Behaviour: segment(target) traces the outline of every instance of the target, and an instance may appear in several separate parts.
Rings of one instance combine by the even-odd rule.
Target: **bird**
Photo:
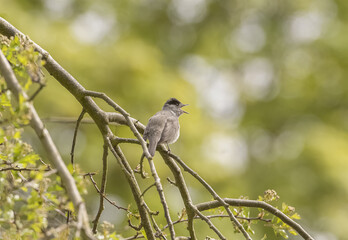
[[[180,130],[179,117],[184,113],[188,114],[189,113],[181,109],[189,104],[182,104],[178,99],[174,98],[170,98],[164,103],[162,110],[158,112],[150,118],[144,132],[143,137],[145,141],[149,140],[148,151],[153,158],[158,144],[166,143],[169,151],[170,151],[169,145],[177,141],[180,135]]]

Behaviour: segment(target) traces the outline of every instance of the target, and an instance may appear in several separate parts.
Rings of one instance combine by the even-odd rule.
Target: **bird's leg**
[[[170,153],[171,151],[171,150],[168,143],[166,141],[167,149],[167,153]]]

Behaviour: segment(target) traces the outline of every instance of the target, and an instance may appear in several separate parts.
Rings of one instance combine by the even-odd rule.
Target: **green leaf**
[[[296,236],[297,235],[299,234],[293,229],[291,227],[288,231],[289,233]]]
[[[291,219],[301,219],[300,215],[298,213],[294,213],[291,217]]]
[[[146,240],[148,240],[146,233],[143,227],[141,230],[141,232],[142,234]]]
[[[288,235],[287,235],[285,230],[281,229],[278,231],[281,236],[286,239],[288,239]]]
[[[21,134],[20,131],[16,131],[13,137],[15,139],[20,139],[21,138]]]
[[[18,161],[19,163],[34,164],[35,162],[36,161],[40,159],[40,157],[36,154],[32,153],[30,154],[29,154],[22,158]]]

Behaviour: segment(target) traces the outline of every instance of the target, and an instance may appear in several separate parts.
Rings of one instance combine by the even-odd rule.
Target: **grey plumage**
[[[144,140],[149,140],[149,152],[153,157],[155,154],[156,148],[158,144],[166,143],[169,144],[176,142],[179,137],[180,133],[179,116],[184,113],[188,113],[180,108],[188,104],[183,104],[175,98],[170,98],[164,105],[161,111],[157,112],[155,115],[150,118],[143,135]]]

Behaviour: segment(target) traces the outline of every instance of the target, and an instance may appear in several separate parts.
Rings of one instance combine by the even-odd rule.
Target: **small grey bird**
[[[153,158],[155,154],[156,148],[158,144],[166,143],[169,149],[168,144],[172,144],[172,143],[176,142],[179,137],[180,133],[179,116],[187,112],[181,109],[183,107],[189,104],[183,104],[175,98],[169,98],[164,105],[161,111],[157,112],[155,115],[150,118],[143,135],[143,139],[146,141],[148,138],[149,142],[149,152]]]

